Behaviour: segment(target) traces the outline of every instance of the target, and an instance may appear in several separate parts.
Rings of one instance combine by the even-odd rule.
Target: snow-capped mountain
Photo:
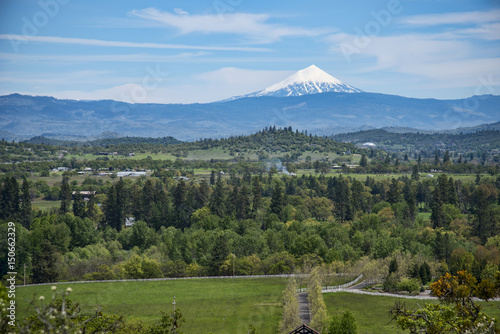
[[[273,96],[278,97],[299,96],[306,95],[329,92],[348,93],[359,93],[364,91],[344,83],[314,65],[312,65],[295,73],[282,81],[275,84],[260,91],[241,96],[235,97],[232,99],[237,99],[245,97]]]

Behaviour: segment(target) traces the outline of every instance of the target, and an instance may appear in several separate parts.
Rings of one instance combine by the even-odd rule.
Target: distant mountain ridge
[[[326,135],[362,129],[389,127],[404,127],[425,130],[450,130],[462,127],[471,127],[500,121],[500,96],[490,95],[481,96],[481,104],[473,103],[478,97],[452,100],[418,99],[375,93],[342,93],[328,92],[298,96],[282,97],[263,96],[237,99],[232,101],[197,104],[131,104],[110,100],[92,101],[61,100],[50,97],[30,96],[15,94],[0,97],[0,133],[16,135],[20,138],[29,138],[46,133],[55,134],[68,134],[85,137],[97,136],[105,132],[113,132],[123,136],[164,137],[171,136],[180,140],[194,140],[202,138],[217,138],[250,134],[267,126],[274,125],[280,127],[289,126],[321,135]],[[472,110],[464,106],[477,106]]]

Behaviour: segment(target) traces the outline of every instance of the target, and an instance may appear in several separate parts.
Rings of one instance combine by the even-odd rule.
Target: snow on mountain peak
[[[300,70],[282,81],[268,87],[262,90],[246,95],[235,98],[247,97],[270,96],[280,97],[293,96],[297,96],[329,92],[350,93],[358,93],[363,91],[361,90],[346,84],[327,73],[314,65],[312,65],[304,69]]]
[[[297,72],[284,80],[265,89],[265,91],[269,92],[278,90],[290,85],[306,83],[310,82],[318,84],[325,83],[330,83],[338,85],[343,83],[314,65],[310,66]]]

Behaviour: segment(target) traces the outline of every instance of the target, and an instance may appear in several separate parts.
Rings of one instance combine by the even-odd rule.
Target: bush
[[[397,290],[400,291],[405,291],[409,293],[412,293],[420,291],[420,281],[419,279],[411,278],[403,278],[397,285]]]
[[[104,264],[102,264],[102,265],[98,267],[97,272],[95,272],[83,275],[83,279],[86,280],[111,280],[116,279],[116,275],[114,273],[109,267],[108,265]]]
[[[390,275],[384,280],[383,287],[383,291],[393,293],[398,291],[398,287],[399,279],[396,275]]]

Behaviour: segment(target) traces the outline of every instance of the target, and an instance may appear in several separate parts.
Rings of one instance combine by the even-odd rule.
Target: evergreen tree
[[[500,207],[496,203],[499,197],[499,192],[494,185],[485,183],[477,187],[473,195],[473,211],[476,215],[473,222],[473,234],[479,238],[483,244],[491,237],[497,235],[500,231]]]
[[[120,212],[120,208],[117,202],[117,195],[116,188],[113,184],[109,189],[107,194],[107,198],[105,204],[105,218],[108,225],[114,228],[119,232],[122,228],[124,223],[123,216],[122,212]]]
[[[431,211],[431,215],[430,219],[433,224],[434,228],[437,228],[445,226],[444,225],[445,218],[445,214],[443,209],[444,201],[442,193],[439,189],[440,188],[436,187],[432,194]]]
[[[215,187],[209,202],[209,207],[212,213],[217,214],[220,218],[224,216],[226,212],[226,191],[221,177],[219,173],[219,175],[216,182]]]
[[[353,216],[353,213],[351,197],[351,193],[348,179],[342,176],[338,177],[336,181],[331,180],[332,184],[335,184],[333,200],[335,205],[334,206],[334,211],[336,215],[338,220],[341,222],[352,220]]]
[[[20,212],[21,216],[21,222],[24,227],[29,229],[31,224],[32,218],[32,209],[31,202],[30,189],[28,181],[24,178],[23,178],[21,198],[21,208]]]
[[[96,222],[98,215],[99,209],[96,202],[95,196],[91,196],[88,203],[87,202],[85,216],[89,218],[93,221]]]
[[[199,209],[205,206],[208,202],[210,189],[208,184],[206,180],[202,180],[199,185],[199,187],[196,187],[195,190],[193,208],[195,210]]]
[[[449,195],[450,188],[446,174],[440,174],[438,177],[437,184],[432,194],[431,211],[431,221],[433,224],[434,228],[444,227],[445,219],[445,215],[443,205],[449,203],[448,198],[453,197]]]
[[[418,181],[420,178],[418,164],[412,166],[412,170],[411,179],[414,180]]]
[[[187,227],[189,218],[187,215],[187,188],[184,180],[180,179],[176,186],[175,191],[174,189],[173,196],[174,200],[173,202],[175,211],[176,221],[177,227],[182,228]]]
[[[283,210],[285,206],[285,204],[283,196],[283,191],[279,183],[277,182],[276,181],[273,190],[273,194],[271,200],[270,209],[270,213],[275,213],[281,220],[283,217]]]
[[[210,267],[211,274],[215,276],[219,275],[221,266],[224,262],[230,253],[229,245],[229,241],[227,236],[223,231],[217,235],[211,254],[212,256]]]
[[[366,154],[363,153],[361,157],[360,164],[361,167],[366,167],[367,165],[367,159]]]
[[[454,247],[453,243],[448,233],[444,233],[440,232],[436,234],[436,237],[434,241],[434,252],[435,256],[439,259],[449,260],[451,254]]]
[[[246,219],[250,217],[250,192],[249,188],[245,185],[243,185],[238,193],[236,204],[236,217],[239,219]]]
[[[417,207],[416,206],[416,195],[409,182],[406,182],[404,187],[403,190],[404,195],[409,211],[409,217],[406,218],[408,218],[412,221],[414,221],[416,214]]]
[[[440,160],[438,152],[436,150],[434,161],[434,165],[437,166],[440,164]]]
[[[86,209],[85,202],[80,194],[76,194],[73,202],[73,214],[78,217],[83,218],[85,218],[86,213]]]
[[[452,177],[450,177],[447,183],[446,202],[447,204],[451,204],[456,206],[458,203],[458,198],[456,188],[456,181],[455,183]]]
[[[389,266],[388,272],[390,276],[392,273],[396,273],[398,270],[398,263],[396,259],[397,258],[393,258],[390,263]]]
[[[210,179],[210,185],[214,185],[216,181],[216,173],[213,169],[211,172]]]
[[[1,197],[0,218],[5,220],[9,219],[14,219],[19,212],[19,186],[15,177],[5,178],[1,193]]]
[[[150,222],[151,218],[153,214],[153,209],[156,198],[156,190],[153,181],[149,178],[145,183],[142,190],[141,204],[142,208],[142,219],[146,221],[147,223]],[[116,186],[117,198],[117,204],[121,207],[117,210],[123,210],[124,198],[117,196],[121,188],[122,190],[124,185],[120,186],[120,182],[118,182]],[[119,181],[124,182],[122,180]]]
[[[42,240],[41,244],[36,247],[33,253],[32,267],[33,279],[33,283],[42,283],[55,282],[58,276],[57,265],[57,251],[56,247],[51,244],[49,240]]]
[[[443,157],[443,163],[446,163],[450,161],[450,155],[448,150],[446,150]]]
[[[117,213],[120,220],[123,225],[125,217],[125,212],[127,205],[127,192],[125,189],[125,184],[122,178],[120,178],[120,180],[116,183],[115,187],[116,191],[116,195]]]
[[[63,176],[61,187],[61,201],[60,208],[59,210],[61,214],[64,214],[70,211],[71,201],[71,196],[72,196],[70,187],[68,182],[69,180],[68,176]]]
[[[364,202],[363,194],[362,194],[364,190],[363,184],[359,181],[355,180],[352,184],[351,189],[351,205],[354,213],[358,211],[359,210],[364,210],[365,203]]]
[[[165,191],[162,189],[160,189],[156,197],[156,200],[153,206],[152,215],[151,220],[149,225],[153,227],[158,230],[163,226],[170,226],[172,213],[172,205],[170,199],[167,195]]]
[[[253,178],[253,188],[252,193],[253,197],[252,204],[252,213],[253,217],[256,217],[256,215],[262,204],[262,188],[258,177]]]
[[[398,202],[399,200],[400,192],[399,185],[399,181],[394,178],[392,178],[391,181],[391,183],[389,187],[388,198],[389,203],[394,204]]]
[[[421,281],[423,285],[427,284],[432,278],[430,268],[426,261],[419,267],[419,271],[418,274]]]

